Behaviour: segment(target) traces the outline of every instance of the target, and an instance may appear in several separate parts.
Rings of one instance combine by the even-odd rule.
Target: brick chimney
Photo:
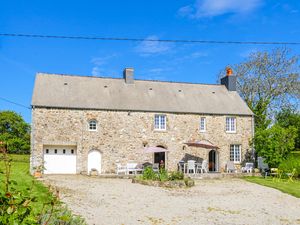
[[[230,91],[236,91],[236,77],[233,73],[232,69],[229,67],[227,67],[226,70],[226,76],[222,78],[221,79],[221,84],[224,85],[225,85],[229,92]]]
[[[125,68],[123,72],[123,78],[125,79],[125,83],[129,84],[133,84],[134,82],[134,75],[133,77],[134,73],[134,69],[132,68]]]

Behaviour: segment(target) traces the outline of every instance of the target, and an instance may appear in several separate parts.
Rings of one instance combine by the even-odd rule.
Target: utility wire
[[[31,109],[31,107],[27,106],[24,105],[13,101],[7,99],[2,97],[0,97],[0,99],[9,103],[19,106],[24,108]]]
[[[139,42],[143,41],[148,42],[162,42],[183,43],[188,43],[209,44],[230,44],[251,45],[300,45],[300,42],[278,42],[274,41],[270,42],[266,41],[227,41],[205,40],[188,40],[180,39],[182,40],[170,39],[157,39],[145,38],[147,39],[141,38],[135,38],[113,37],[107,37],[85,36],[71,36],[49,35],[29,34],[7,33],[0,33],[0,36],[13,37],[39,38],[58,39],[65,39],[86,40],[92,40],[113,41],[130,41]]]

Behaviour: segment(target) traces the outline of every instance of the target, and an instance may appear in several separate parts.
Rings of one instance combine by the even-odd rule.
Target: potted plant
[[[35,174],[33,174],[35,178],[41,178],[44,170],[45,170],[45,168],[43,164],[42,164],[40,165],[39,165],[35,167],[33,167],[34,173]]]
[[[98,170],[94,168],[92,168],[90,172],[90,176],[98,176]]]

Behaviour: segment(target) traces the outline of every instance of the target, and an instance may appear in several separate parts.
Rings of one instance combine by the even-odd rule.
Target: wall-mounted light
[[[143,141],[142,143],[145,148],[148,144],[148,142],[147,141]]]

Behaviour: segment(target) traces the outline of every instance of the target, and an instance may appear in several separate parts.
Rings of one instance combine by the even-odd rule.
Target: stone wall
[[[147,154],[143,153],[144,145],[149,146],[163,146],[169,150],[167,154],[166,165],[169,170],[176,170],[178,161],[190,155],[193,155],[208,160],[209,149],[192,147],[183,144],[191,140],[208,140],[219,147],[218,151],[219,159],[219,170],[223,170],[227,161],[229,160],[229,152],[230,144],[241,144],[242,148],[242,158],[248,149],[250,151],[249,142],[252,136],[252,116],[237,116],[237,133],[225,133],[225,121],[226,115],[206,115],[184,114],[164,113],[167,117],[167,131],[154,131],[154,117],[155,113],[143,112],[132,112],[89,110],[34,108],[32,114],[32,150],[31,167],[42,164],[44,145],[77,145],[77,174],[87,170],[87,160],[88,152],[93,149],[99,150],[102,154],[102,173],[110,173],[115,172],[117,162],[124,164],[130,161],[134,161],[141,163],[148,161],[153,162],[153,154]],[[98,122],[98,131],[88,131],[88,121],[95,118]],[[206,132],[202,133],[199,130],[199,123],[201,115],[206,117]]]

